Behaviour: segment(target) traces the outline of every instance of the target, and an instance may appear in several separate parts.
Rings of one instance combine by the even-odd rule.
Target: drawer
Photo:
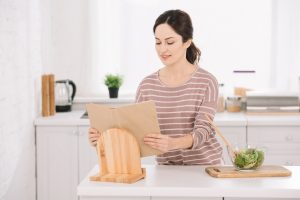
[[[265,142],[272,143],[284,143],[288,144],[295,143],[299,143],[300,145],[300,126],[298,127],[274,127],[264,126],[254,127],[252,126],[247,128],[247,136],[248,142],[249,144],[254,143],[267,143]]]
[[[267,143],[257,142],[255,144],[265,149],[265,159],[264,164],[287,165],[300,165],[300,144],[292,144],[272,143]],[[251,143],[254,144],[254,142]]]
[[[248,144],[263,148],[265,150],[266,154],[274,154],[278,155],[283,154],[300,155],[300,143],[298,144],[289,144],[289,145],[281,143],[269,143],[253,142],[249,141]]]
[[[295,166],[297,165],[298,167],[300,164],[300,154],[298,155],[292,155],[288,154],[284,155],[283,154],[279,155],[267,155],[265,159],[264,164],[277,165]]]

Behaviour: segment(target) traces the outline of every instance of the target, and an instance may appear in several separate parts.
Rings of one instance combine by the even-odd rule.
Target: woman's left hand
[[[173,138],[166,135],[158,134],[147,134],[144,138],[144,143],[152,147],[153,148],[158,150],[164,153],[168,151],[176,148],[176,138]]]

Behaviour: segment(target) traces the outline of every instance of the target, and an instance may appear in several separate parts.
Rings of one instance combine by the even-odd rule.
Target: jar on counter
[[[241,110],[241,103],[242,105],[241,97],[239,96],[233,96],[231,97],[227,97],[226,104],[226,108],[228,112],[240,112]]]
[[[219,85],[219,93],[217,107],[217,112],[224,112],[225,108],[225,104],[224,93],[224,84],[222,83],[220,84]]]

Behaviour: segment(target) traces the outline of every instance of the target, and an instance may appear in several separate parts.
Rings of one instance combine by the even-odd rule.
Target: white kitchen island
[[[214,178],[209,176],[205,171],[205,166],[176,166],[154,165],[143,165],[146,169],[146,178],[135,183],[130,184],[99,182],[89,181],[89,176],[96,174],[99,168],[96,165],[82,181],[77,188],[77,193],[81,200],[95,200],[106,199],[110,200],[125,199],[159,200],[184,199],[214,200],[253,199],[300,199],[300,166],[293,166],[285,167],[292,171],[292,176],[288,177],[275,177],[253,178]]]

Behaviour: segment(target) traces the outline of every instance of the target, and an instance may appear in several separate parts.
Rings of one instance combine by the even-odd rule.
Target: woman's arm
[[[188,134],[184,136],[175,138],[167,135],[157,134],[148,134],[144,139],[145,144],[146,144],[152,147],[152,148],[160,150],[163,153],[167,152],[171,150],[178,149],[187,149],[192,147],[193,143],[193,138],[191,134]]]
[[[205,93],[205,96],[195,119],[194,128],[192,132],[193,142],[192,149],[196,149],[202,146],[205,141],[207,141],[208,137],[213,131],[208,120],[207,121],[206,115],[213,121],[217,109],[218,91],[218,84],[217,80],[213,77],[212,76],[210,80],[209,78],[209,83]]]

